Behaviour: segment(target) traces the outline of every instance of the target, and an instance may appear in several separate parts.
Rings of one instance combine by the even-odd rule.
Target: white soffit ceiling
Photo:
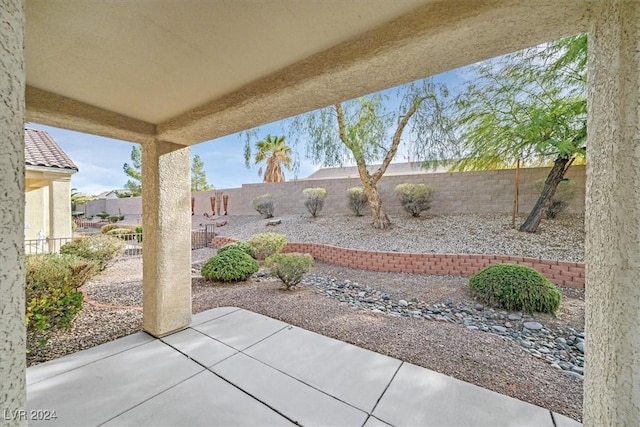
[[[423,0],[290,0],[268,1],[216,0],[151,1],[27,0],[26,61],[27,85],[153,124],[157,124],[231,92],[261,78],[400,16],[429,1]]]

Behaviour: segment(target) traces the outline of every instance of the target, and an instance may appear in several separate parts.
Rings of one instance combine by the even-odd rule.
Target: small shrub
[[[65,244],[60,249],[60,253],[74,255],[87,259],[92,260],[96,262],[100,271],[104,270],[108,266],[110,262],[124,253],[126,245],[121,239],[107,235],[99,234],[91,236],[79,238]]]
[[[136,240],[136,232],[128,228],[114,228],[116,229],[112,229],[105,234],[116,237],[126,241],[129,241]]]
[[[78,224],[74,221],[73,220],[71,224],[72,228],[72,232],[76,231],[78,227]]]
[[[252,248],[250,244],[246,242],[239,241],[237,242],[231,243],[226,245],[222,247],[217,250],[217,254],[224,253],[225,251],[232,250],[240,250],[244,252],[248,255],[252,257],[253,257],[253,252]]]
[[[100,232],[103,234],[107,234],[109,231],[120,228],[121,227],[117,224],[106,224],[100,228]]]
[[[362,212],[368,204],[368,200],[365,192],[363,187],[353,187],[349,189],[348,188],[347,193],[348,207],[353,211],[356,216],[362,216]]]
[[[571,201],[576,197],[578,189],[575,180],[565,179],[558,184],[555,193],[548,205],[545,212],[547,218],[554,219],[565,212]],[[534,182],[534,187],[537,193],[540,194],[544,188],[545,178]]]
[[[261,260],[270,256],[283,250],[287,243],[287,239],[285,235],[277,233],[262,233],[252,236],[247,242],[251,247],[252,253],[255,258]]]
[[[25,311],[27,330],[39,338],[42,345],[47,342],[49,332],[70,327],[73,320],[82,307],[83,294],[77,289],[98,271],[96,262],[71,255],[45,254],[27,256],[25,264],[25,297],[26,307]]]
[[[268,257],[265,261],[265,265],[270,269],[270,273],[281,280],[287,290],[296,285],[299,284],[303,277],[313,265],[314,261],[312,256],[307,254],[286,253],[288,254],[275,254]]]
[[[326,189],[322,188],[308,188],[303,190],[304,203],[306,207],[311,214],[314,218],[318,215],[323,208],[327,194]]]
[[[488,267],[478,272],[470,278],[469,283],[472,294],[491,304],[497,305],[508,310],[520,310],[532,313],[536,311],[550,313],[555,313],[561,303],[561,294],[554,284],[537,271],[529,267],[510,264],[497,264]]]
[[[395,187],[395,193],[404,209],[414,217],[419,217],[421,212],[426,211],[430,208],[430,204],[434,190],[429,186],[425,184],[418,184],[404,183]]]
[[[209,280],[226,282],[241,281],[245,280],[260,269],[257,261],[240,249],[229,249],[209,259],[203,266],[201,270],[201,274],[205,279]]]
[[[119,221],[124,220],[124,215],[112,215],[108,217],[109,222],[114,223],[118,222]]]
[[[104,211],[101,212],[96,214],[96,216],[104,220],[110,217],[111,215],[108,213]]]
[[[142,225],[139,225],[135,227],[136,239],[139,243],[143,241],[143,229]]]
[[[272,218],[274,211],[274,205],[273,196],[270,194],[264,194],[253,199],[252,204],[255,210],[266,218]]]

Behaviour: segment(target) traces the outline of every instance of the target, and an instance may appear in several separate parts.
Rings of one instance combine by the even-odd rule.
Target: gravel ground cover
[[[199,268],[216,251],[208,248],[192,251],[193,273],[192,289],[194,313],[220,306],[237,306],[452,376],[555,411],[581,421],[583,357],[584,291],[563,288],[563,303],[556,317],[545,315],[529,316],[525,313],[508,313],[479,305],[467,292],[467,278],[371,272],[318,263],[301,285],[288,292],[281,290],[279,282],[261,271],[248,281],[235,284],[208,283],[199,277]],[[558,222],[544,222],[540,235],[526,235],[509,231],[510,217],[473,215],[397,221],[395,227],[380,234],[370,231],[367,219],[345,217],[312,219],[302,216],[284,216],[282,226],[266,227],[266,221],[257,217],[226,217],[227,225],[218,229],[221,234],[243,239],[257,232],[274,231],[287,233],[290,241],[316,241],[350,247],[365,247],[381,250],[423,251],[514,254],[582,262],[584,237],[581,217],[570,217]],[[48,345],[28,355],[30,365],[84,349],[141,330],[141,311],[133,309],[107,309],[94,307],[86,302],[71,331],[56,334]],[[89,297],[99,303],[123,306],[141,305],[142,262],[139,257],[119,261],[85,285]],[[349,224],[360,229],[360,234],[344,227]],[[496,251],[498,247],[520,252]],[[526,321],[535,329],[525,328]]]

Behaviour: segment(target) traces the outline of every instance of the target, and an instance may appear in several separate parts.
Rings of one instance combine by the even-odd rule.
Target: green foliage
[[[313,217],[316,217],[323,208],[327,193],[326,189],[322,188],[308,188],[303,190],[304,203],[306,207]]]
[[[347,190],[347,195],[348,207],[353,211],[356,216],[362,216],[362,212],[367,205],[368,201],[363,187],[359,186],[357,187],[353,187]]]
[[[429,210],[433,193],[433,189],[429,186],[425,184],[417,184],[405,183],[396,186],[394,192],[399,199],[404,209],[414,217],[419,217],[421,212]]]
[[[108,218],[109,222],[114,223],[118,222],[119,221],[124,220],[124,215],[110,215]]]
[[[227,282],[240,281],[245,280],[260,269],[256,260],[243,251],[237,248],[235,249],[229,249],[217,254],[206,262],[201,269],[201,273],[204,278],[208,280]]]
[[[283,167],[290,171],[297,168],[291,156],[291,149],[285,142],[285,136],[279,136],[273,137],[267,134],[266,138],[256,143],[255,165],[266,162],[266,168],[259,167],[258,175],[262,177],[264,182],[284,182],[285,178],[283,170]],[[245,146],[245,163],[248,169],[250,167],[251,151],[251,138],[255,136],[255,131],[248,134]]]
[[[126,182],[125,187],[129,191],[132,196],[140,196],[142,191],[142,182],[141,164],[142,158],[141,147],[138,145],[133,145],[131,153],[131,164],[127,163],[123,164],[123,171],[130,179]]]
[[[252,204],[255,210],[265,217],[265,218],[269,218],[273,217],[274,209],[274,205],[273,196],[270,194],[264,194],[253,199]]]
[[[547,218],[554,219],[565,211],[572,200],[576,197],[578,190],[575,180],[565,179],[559,183],[553,196],[549,202],[546,211]],[[541,193],[545,183],[545,178],[534,182],[534,188]]]
[[[69,328],[73,320],[82,307],[83,295],[77,289],[96,273],[98,268],[95,262],[71,255],[45,254],[27,256],[25,264],[26,276],[25,300],[26,304],[26,323],[28,331],[40,337],[42,345],[47,341],[48,333],[60,329]]]
[[[223,253],[228,250],[240,250],[244,252],[248,255],[253,257],[253,252],[252,248],[250,244],[246,242],[239,241],[237,242],[231,243],[226,245],[222,247],[217,250],[217,254]]]
[[[137,235],[135,231],[128,228],[116,228],[110,230],[106,233],[107,235],[116,237],[126,241],[137,240]]]
[[[191,191],[207,191],[212,189],[210,185],[207,183],[206,174],[204,167],[204,163],[201,159],[199,155],[195,155],[192,160],[191,173]]]
[[[60,249],[60,253],[74,255],[90,260],[95,261],[100,271],[104,270],[109,264],[112,261],[123,254],[125,249],[126,245],[122,240],[112,236],[101,234],[91,236],[78,238],[65,244]]]
[[[252,236],[247,242],[251,247],[253,256],[258,260],[264,259],[274,254],[282,251],[285,247],[287,243],[287,238],[285,235],[277,233],[260,233]]]
[[[104,220],[105,219],[109,218],[111,215],[108,213],[104,211],[101,212],[96,214],[96,216]]]
[[[112,230],[120,228],[121,227],[117,224],[106,224],[100,228],[100,232],[103,234],[105,234]]]
[[[265,266],[269,268],[272,275],[279,278],[283,283],[287,290],[300,283],[303,277],[314,264],[313,257],[308,254],[286,253],[288,254],[279,253],[269,256],[265,261]]]
[[[508,310],[520,310],[532,313],[536,311],[538,312],[555,313],[560,306],[561,294],[555,285],[537,271],[529,267],[510,264],[496,264],[483,269],[471,277],[469,281],[470,289],[472,294],[491,304],[500,306]]]

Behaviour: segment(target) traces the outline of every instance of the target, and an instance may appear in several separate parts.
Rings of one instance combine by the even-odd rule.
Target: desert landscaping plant
[[[25,292],[26,310],[25,310],[27,329],[29,333],[37,335],[41,344],[46,343],[49,333],[61,329],[69,328],[73,320],[82,307],[83,296],[78,288],[97,272],[98,268],[96,262],[72,255],[48,254],[27,256],[25,264],[25,279],[26,285]]]
[[[60,248],[60,253],[74,255],[97,262],[99,271],[104,270],[112,261],[123,254],[126,247],[125,242],[118,238],[107,235],[100,234],[92,236],[76,238],[72,241],[65,244]]]
[[[107,234],[110,231],[121,227],[120,225],[116,224],[106,224],[100,228],[100,232],[103,234]]]
[[[545,213],[548,219],[554,219],[563,213],[567,208],[572,200],[576,197],[578,188],[574,180],[571,180],[565,177],[558,185],[554,194],[548,203]],[[538,193],[541,193],[544,187],[545,179],[541,179],[534,183],[534,187]]]
[[[362,216],[362,212],[368,205],[368,200],[363,187],[358,186],[347,189],[347,196],[348,206],[351,211],[357,216]]]
[[[247,242],[251,247],[253,255],[256,259],[262,260],[274,254],[282,251],[285,247],[287,243],[287,238],[285,235],[277,233],[260,233],[252,236]]]
[[[240,250],[244,252],[248,255],[253,257],[253,251],[251,246],[248,242],[239,241],[238,242],[230,243],[222,247],[217,250],[217,254],[223,253],[229,250]]]
[[[117,237],[126,241],[136,240],[137,239],[137,235],[135,231],[131,229],[127,228],[116,228],[108,231],[106,234],[112,236]]]
[[[264,194],[253,199],[252,204],[255,210],[266,218],[272,218],[274,213],[274,205],[273,196],[270,194]]]
[[[303,194],[304,202],[305,206],[314,218],[318,215],[323,208],[325,200],[327,196],[327,191],[323,188],[308,188],[303,190]]]
[[[303,277],[313,265],[314,261],[312,256],[308,254],[290,253],[280,253],[269,256],[265,261],[265,266],[269,268],[271,274],[281,280],[287,290],[300,283]]]
[[[499,306],[507,310],[514,310],[530,312],[536,312],[555,313],[560,306],[561,294],[554,284],[537,271],[529,267],[511,264],[496,264],[488,267],[478,272],[470,278],[469,285],[472,294],[490,304]]]
[[[414,217],[419,217],[421,212],[429,210],[431,201],[433,194],[433,189],[429,186],[425,184],[417,184],[405,183],[396,186],[394,191],[404,209]]]
[[[259,270],[259,266],[256,260],[243,251],[237,248],[235,249],[229,249],[218,254],[208,260],[203,266],[201,270],[202,276],[208,280],[226,282],[243,281]]]

